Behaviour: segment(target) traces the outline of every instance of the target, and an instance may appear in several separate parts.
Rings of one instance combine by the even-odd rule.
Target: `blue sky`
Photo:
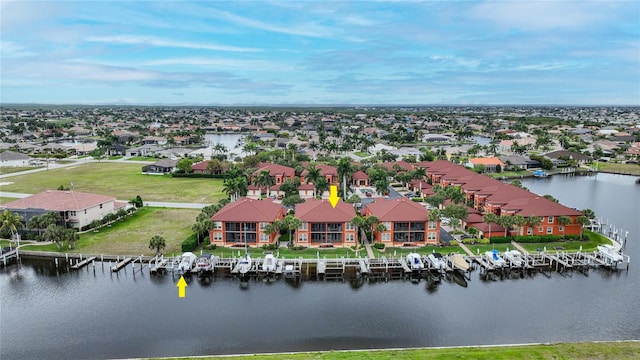
[[[527,104],[640,105],[640,3],[636,1],[349,1],[257,1],[193,1],[0,1],[1,103],[164,104],[245,105],[254,104]]]

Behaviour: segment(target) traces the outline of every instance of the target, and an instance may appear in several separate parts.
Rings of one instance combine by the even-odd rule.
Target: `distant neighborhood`
[[[597,171],[597,162],[613,162],[637,167],[640,154],[640,111],[636,108],[473,107],[304,109],[145,108],[3,108],[1,120],[0,168],[41,168],[59,161],[140,161],[141,174],[223,179],[224,198],[204,226],[210,243],[219,246],[266,246],[276,244],[286,228],[291,247],[351,247],[363,239],[391,247],[439,245],[443,228],[486,239],[498,236],[537,236],[578,235],[588,223],[583,212],[562,205],[553,199],[531,193],[516,182],[522,176],[547,176],[554,173]],[[2,207],[29,219],[51,212],[58,212],[65,227],[87,230],[109,214],[123,216],[132,205],[105,194],[85,194],[71,189],[50,190],[22,199],[3,203]],[[235,143],[213,142],[207,134],[234,135]],[[335,208],[328,201],[330,186],[337,187],[341,199]]]

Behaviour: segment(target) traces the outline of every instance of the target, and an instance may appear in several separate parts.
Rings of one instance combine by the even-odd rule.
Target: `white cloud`
[[[119,36],[92,36],[85,39],[86,41],[116,44],[143,45],[147,45],[159,47],[187,48],[192,49],[198,49],[219,51],[238,52],[257,52],[262,50],[253,48],[231,46],[206,43],[199,43],[187,41],[177,41],[148,36],[121,35]]]
[[[252,70],[259,71],[283,71],[291,69],[290,65],[261,60],[247,60],[223,58],[181,57],[183,58],[168,58],[153,60],[143,63],[147,66],[183,65],[201,66],[208,67],[215,67],[227,69]]]
[[[32,56],[36,56],[37,53],[26,50],[25,48],[10,41],[0,40],[0,53],[3,58],[15,58]]]

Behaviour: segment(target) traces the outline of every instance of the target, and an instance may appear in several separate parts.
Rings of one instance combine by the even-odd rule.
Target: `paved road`
[[[65,163],[61,164],[57,163],[50,163],[48,167],[47,166],[40,168],[18,172],[5,174],[0,174],[0,179],[2,179],[22,175],[46,171],[54,169],[77,166],[80,165],[97,162],[112,163],[138,164],[143,165],[150,164],[153,162],[144,161],[126,160],[125,158],[116,160],[96,160],[92,158],[84,158],[80,159],[77,159],[69,163]]]

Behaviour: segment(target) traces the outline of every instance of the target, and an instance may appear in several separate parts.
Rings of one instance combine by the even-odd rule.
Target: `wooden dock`
[[[128,257],[115,264],[111,269],[112,272],[117,272],[121,270],[123,268],[130,262],[133,260],[131,257]]]
[[[77,270],[82,268],[90,263],[96,259],[96,258],[97,257],[94,256],[90,257],[78,262],[70,267],[72,269],[73,269]]]

